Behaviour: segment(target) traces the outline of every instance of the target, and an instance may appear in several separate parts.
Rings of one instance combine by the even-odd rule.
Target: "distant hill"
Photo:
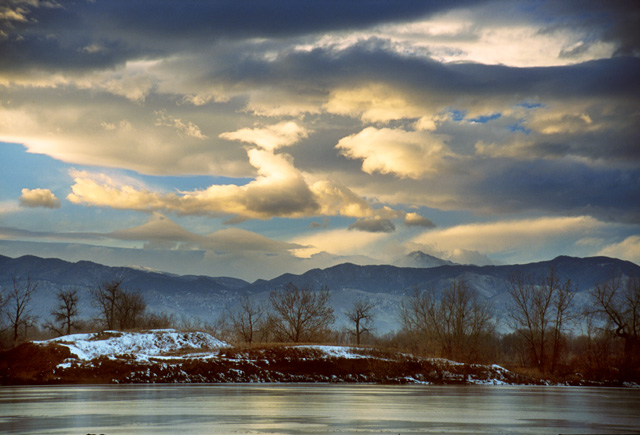
[[[86,261],[73,263],[57,259],[47,259],[31,256],[16,258],[0,256],[0,288],[4,291],[12,286],[11,275],[15,273],[20,278],[28,277],[39,285],[32,304],[32,313],[47,320],[58,289],[77,288],[81,297],[80,311],[82,317],[91,317],[94,312],[91,302],[90,290],[104,281],[121,280],[124,288],[138,290],[142,293],[150,310],[175,315],[177,319],[194,318],[211,323],[226,309],[232,309],[243,294],[251,294],[255,301],[266,303],[270,291],[282,288],[288,283],[319,289],[326,286],[332,291],[332,303],[336,311],[339,325],[345,321],[344,313],[358,297],[374,301],[376,312],[376,327],[380,334],[399,328],[398,307],[405,296],[427,288],[442,291],[454,280],[464,280],[483,298],[492,301],[498,317],[504,314],[509,276],[517,272],[540,276],[548,273],[552,267],[561,280],[571,279],[578,293],[575,300],[579,303],[587,303],[588,293],[596,283],[605,281],[614,274],[620,273],[626,276],[640,276],[640,266],[630,262],[606,257],[577,258],[562,256],[549,261],[517,265],[481,266],[446,264],[433,267],[400,267],[385,265],[360,266],[347,263],[324,269],[314,269],[299,275],[285,274],[271,280],[258,280],[252,283],[230,277],[182,276],[127,267],[110,267]]]
[[[393,264],[403,267],[411,267],[428,268],[441,266],[446,265],[452,265],[457,264],[450,261],[441,259],[431,255],[425,253],[421,251],[414,251],[405,256],[398,261]]]
[[[32,312],[41,319],[48,319],[51,308],[55,303],[55,294],[60,289],[77,289],[80,297],[80,316],[88,318],[93,317],[95,308],[91,305],[90,290],[105,282],[120,280],[125,289],[138,290],[144,297],[150,310],[176,315],[179,320],[182,315],[209,320],[217,315],[228,299],[250,283],[243,280],[227,277],[215,277],[187,275],[182,276],[130,267],[111,267],[87,261],[69,262],[58,259],[29,256],[14,258],[0,256],[0,288],[5,289],[12,286],[12,274],[23,279],[30,278],[32,282],[38,282],[38,288],[32,303]]]
[[[514,273],[519,272],[536,276],[546,274],[553,267],[561,281],[571,279],[579,291],[592,289],[595,283],[606,280],[614,273],[621,273],[627,276],[633,276],[640,273],[640,266],[630,262],[606,257],[579,258],[562,256],[549,261],[517,265],[492,266],[452,265],[424,268],[411,268],[382,265],[361,266],[346,263],[324,269],[313,269],[301,275],[285,274],[271,280],[258,280],[246,288],[252,292],[264,291],[268,288],[280,288],[289,282],[299,285],[308,284],[316,287],[325,285],[332,289],[356,289],[372,293],[381,293],[404,294],[411,293],[416,287],[420,289],[429,288],[440,290],[447,286],[453,280],[465,279],[469,285],[478,286],[485,296],[498,294],[506,290],[509,277]],[[493,281],[494,285],[489,288],[483,289],[480,281]]]

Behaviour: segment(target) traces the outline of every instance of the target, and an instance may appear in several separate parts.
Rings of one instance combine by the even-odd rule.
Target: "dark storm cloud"
[[[640,94],[640,81],[636,80],[640,72],[640,58],[620,57],[592,61],[568,66],[517,68],[497,65],[467,64],[444,64],[426,58],[410,57],[391,52],[385,41],[376,39],[362,42],[348,49],[339,51],[332,49],[318,48],[308,52],[287,52],[272,60],[265,60],[257,56],[230,54],[225,58],[224,69],[217,66],[214,59],[194,60],[200,66],[209,70],[208,79],[246,85],[305,85],[311,89],[356,85],[368,81],[384,82],[419,93],[424,91],[449,101],[461,96],[485,96],[494,97],[507,96],[512,99],[535,97],[617,97],[635,100]]]
[[[250,103],[254,93],[281,91],[314,108],[314,132],[307,141],[291,151],[297,168],[311,173],[320,168],[371,187],[369,194],[404,192],[405,197],[429,198],[429,184],[394,178],[398,171],[379,181],[380,174],[352,175],[346,173],[360,170],[362,161],[336,154],[335,145],[346,136],[359,133],[363,127],[359,113],[328,114],[324,105],[335,89],[353,89],[371,83],[382,83],[408,103],[430,115],[455,110],[463,114],[460,119],[441,122],[436,130],[449,138],[445,141],[450,152],[444,153],[438,189],[449,196],[441,201],[475,210],[551,210],[555,212],[589,210],[602,215],[620,212],[623,220],[631,221],[639,214],[630,189],[638,187],[637,163],[640,159],[637,109],[640,96],[640,59],[628,55],[636,52],[638,35],[631,30],[638,17],[638,7],[625,2],[586,2],[583,13],[574,13],[582,3],[547,2],[542,5],[559,14],[548,21],[556,26],[573,25],[592,29],[593,38],[560,54],[574,57],[603,35],[618,44],[618,57],[571,65],[548,67],[514,67],[468,63],[442,63],[398,50],[391,38],[371,37],[356,43],[300,51],[305,35],[413,19],[469,3],[363,1],[341,2],[287,0],[277,1],[174,2],[168,1],[134,1],[64,2],[61,7],[33,7],[28,3],[8,3],[21,8],[24,19],[4,20],[1,25],[5,36],[0,39],[0,69],[18,71],[32,68],[47,71],[109,68],[133,59],[162,59],[147,71],[150,77],[144,109],[137,98],[125,112],[113,97],[113,116],[91,119],[93,125],[117,126],[122,113],[136,126],[134,111],[149,119],[159,102],[194,119],[208,138],[193,145],[192,172],[225,171],[201,156],[220,132],[221,116],[179,101],[211,85],[229,92],[229,122],[239,128],[249,121],[252,113]],[[314,212],[319,208],[305,182],[289,186],[291,195],[280,197],[270,191],[247,196],[244,206],[250,210],[276,215]],[[477,109],[481,116],[493,115],[527,101],[542,102],[527,115],[508,115],[471,127],[464,119],[464,111]],[[67,101],[79,90],[70,85],[65,89],[17,89],[15,93],[24,93],[23,105],[39,100],[42,108],[49,93]],[[122,143],[116,161],[134,160],[146,163],[156,157],[146,155],[146,148]],[[559,117],[551,128],[534,125],[534,111],[555,110]],[[392,227],[376,221],[357,221],[353,228],[387,232]],[[387,127],[409,130],[420,114],[412,111],[409,119],[394,119]],[[224,154],[211,154],[216,161],[231,156],[235,162],[245,157],[242,149],[233,153],[225,148]],[[156,166],[186,168],[175,164],[174,153],[169,151]],[[487,153],[475,156],[475,142],[487,138]],[[78,131],[88,115],[83,111],[77,125],[65,125],[67,131]],[[168,78],[162,97],[154,84]],[[155,170],[141,164],[133,168],[151,173]],[[103,86],[110,81],[98,76],[96,83]],[[97,86],[99,91],[128,93]],[[37,121],[52,119],[45,111]],[[95,97],[96,89],[79,92]],[[79,103],[96,106],[97,99]],[[575,159],[587,159],[590,164],[576,163]],[[180,155],[189,157],[188,150],[179,149]],[[142,150],[137,157],[131,158],[133,150]],[[523,143],[510,142],[515,135]]]
[[[356,189],[374,192],[382,198],[393,197],[397,202],[423,204],[429,207],[445,210],[467,210],[484,216],[506,215],[524,213],[544,213],[561,216],[592,216],[602,221],[630,224],[640,223],[640,203],[637,196],[640,191],[640,170],[636,166],[632,169],[592,166],[570,159],[542,159],[526,160],[503,158],[477,158],[463,158],[451,163],[451,167],[439,173],[436,179],[415,180],[409,179],[393,179],[388,176],[372,178],[369,174],[353,174],[349,180],[350,186]]]
[[[487,176],[470,189],[467,193],[469,201],[476,199],[489,203],[494,211],[515,212],[543,210],[560,214],[581,215],[591,215],[601,220],[611,222],[640,223],[640,204],[637,199],[640,188],[640,169],[627,170],[599,168],[585,165],[581,163],[563,160],[538,160],[526,162],[501,161],[497,158],[490,161],[475,163],[487,167]]]
[[[258,87],[263,85],[293,87],[299,92],[324,93],[337,86],[356,86],[368,81],[386,83],[408,91],[418,99],[429,98],[436,104],[456,105],[456,100],[463,98],[468,100],[475,97],[504,98],[517,102],[531,98],[585,98],[602,97],[635,103],[640,95],[640,58],[621,58],[598,60],[570,66],[537,68],[514,68],[492,65],[468,64],[443,64],[428,59],[407,57],[390,52],[384,41],[367,41],[347,50],[337,52],[330,49],[317,49],[310,52],[292,52],[279,56],[276,60],[266,61],[256,56],[237,56],[237,52],[229,53],[223,70],[213,65],[201,65],[210,71],[207,79],[213,82],[221,81],[234,86]]]
[[[388,21],[409,20],[451,8],[480,3],[472,0],[451,4],[439,1],[403,0],[391,2],[379,0],[335,1],[306,0],[248,1],[189,1],[156,0],[152,1],[63,1],[59,7],[40,7],[17,1],[9,1],[6,11],[19,11],[20,19],[0,20],[0,68],[7,70],[21,70],[32,68],[51,70],[76,70],[112,67],[128,60],[158,57],[176,52],[193,51],[212,44],[218,39],[257,38],[274,38],[344,29],[353,29]]]
[[[603,39],[607,41],[614,42],[617,46],[616,55],[640,55],[640,49],[640,3],[636,1],[618,0],[605,1],[593,0],[575,0],[573,1],[551,1],[543,3],[543,10],[553,15],[557,19],[562,17],[564,26],[589,28],[600,32]]]
[[[225,70],[211,69],[205,81],[224,83],[249,90],[264,87],[293,89],[300,98],[314,98],[319,93],[327,94],[337,87],[346,88],[360,86],[369,82],[387,84],[404,92],[406,98],[418,105],[428,105],[438,110],[444,110],[448,107],[462,110],[492,104],[499,110],[520,104],[527,100],[543,101],[546,106],[565,104],[567,110],[580,106],[595,124],[603,126],[592,131],[586,128],[540,136],[531,135],[526,139],[532,142],[527,151],[533,157],[556,157],[569,154],[595,159],[627,161],[640,161],[638,146],[640,136],[635,115],[640,95],[640,58],[618,57],[565,66],[526,68],[517,68],[495,65],[465,64],[443,64],[428,59],[402,56],[387,51],[382,40],[364,42],[347,50],[317,49],[307,52],[290,52],[268,62],[253,56],[229,58]],[[523,120],[508,118],[515,125]],[[522,125],[523,132],[532,128]],[[578,115],[567,112],[567,117]],[[201,69],[209,68],[205,62]]]

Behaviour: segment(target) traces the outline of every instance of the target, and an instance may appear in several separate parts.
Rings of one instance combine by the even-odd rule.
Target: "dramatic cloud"
[[[402,130],[382,129],[368,127],[357,134],[341,139],[336,146],[344,155],[350,158],[363,160],[362,170],[370,174],[377,172],[385,174],[395,174],[402,177],[419,178],[429,174],[435,174],[443,164],[443,160],[450,154],[442,139],[425,132],[410,132]]]
[[[203,190],[170,193],[156,192],[129,184],[119,182],[103,174],[72,171],[74,182],[67,199],[73,203],[126,210],[171,212],[182,215],[196,215],[231,216],[235,222],[250,219],[269,219],[275,217],[299,217],[325,215],[340,215],[352,217],[362,217],[371,216],[376,213],[369,203],[341,184],[325,180],[315,182],[310,186],[300,172],[296,170],[288,154],[274,154],[269,151],[251,149],[247,151],[251,163],[258,171],[259,177],[245,185],[213,185]],[[388,208],[381,208],[380,213],[398,215],[395,211]]]
[[[635,2],[568,1],[554,2],[359,0],[332,4],[319,0],[232,1],[74,2],[7,0],[0,7],[0,207],[7,238],[16,243],[65,241],[110,245],[103,258],[117,259],[116,249],[129,259],[135,246],[166,267],[172,257],[208,272],[213,263],[240,272],[248,263],[261,264],[251,272],[304,271],[306,267],[331,264],[338,258],[369,263],[392,259],[418,249],[459,262],[523,261],[563,254],[590,255],[603,251],[633,259],[640,218],[640,117],[640,13]],[[89,250],[62,249],[70,255],[88,254]],[[19,191],[25,186],[48,186],[53,190],[39,189]],[[43,229],[42,210],[33,207],[49,207]],[[63,208],[53,192],[69,201]]]
[[[278,148],[291,145],[308,136],[309,132],[305,128],[300,126],[294,122],[283,122],[263,128],[256,128],[252,129],[246,128],[237,131],[221,133],[219,137],[224,139],[240,141],[254,144],[261,148],[269,151],[273,151]]]
[[[43,189],[39,188],[33,189],[24,188],[21,192],[21,196],[19,199],[21,206],[28,207],[59,208],[61,204],[59,199],[48,189]]]
[[[275,155],[266,151],[254,149],[248,151],[250,163],[257,169],[259,175],[255,180],[244,186],[230,185],[213,185],[204,190],[175,193],[163,193],[141,190],[126,185],[122,186],[115,184],[110,178],[102,177],[103,184],[99,183],[93,175],[86,173],[74,173],[74,185],[67,199],[73,203],[142,211],[169,211],[181,214],[208,214],[216,216],[234,216],[240,219],[268,219],[275,216],[290,217],[313,215],[320,209],[309,187],[286,155]]]
[[[221,39],[281,38],[311,33],[362,28],[391,20],[407,20],[445,10],[452,6],[441,2],[400,0],[390,4],[383,2],[355,1],[328,6],[324,1],[310,0],[301,4],[298,0],[251,1],[247,4],[239,4],[233,0],[210,2],[189,1],[177,3],[172,0],[161,0],[154,2],[151,16],[148,4],[108,2],[81,2],[69,7],[58,7],[56,2],[12,2],[3,8],[2,15],[6,21],[0,28],[11,40],[22,36],[21,52],[9,42],[0,47],[7,55],[5,64],[14,64],[13,68],[39,68],[79,70],[99,67],[107,69],[132,58],[148,54],[159,56],[186,49],[193,50]],[[459,2],[456,6],[472,5],[475,1]],[[56,37],[44,38],[53,33]]]
[[[327,215],[339,215],[351,217],[365,217],[372,216],[374,212],[370,204],[363,198],[357,195],[347,187],[338,182],[326,180],[321,180],[314,183],[311,188],[316,195],[320,208],[320,214]]]
[[[387,122],[407,118],[423,118],[425,110],[424,105],[420,105],[406,97],[401,90],[391,88],[379,83],[360,88],[350,88],[346,89],[338,88],[332,91],[328,101],[323,107],[330,113],[359,117],[365,122]]]

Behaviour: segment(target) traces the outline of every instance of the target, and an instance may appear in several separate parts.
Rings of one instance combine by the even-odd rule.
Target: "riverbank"
[[[318,383],[432,384],[549,385],[550,381],[513,372],[497,365],[465,364],[438,358],[422,358],[399,352],[357,347],[313,345],[270,345],[240,348],[233,347],[207,334],[199,332],[180,332],[173,330],[154,330],[137,332],[110,331],[93,334],[78,334],[40,342],[25,343],[0,354],[0,382],[5,385],[171,383]],[[572,385],[598,385],[579,378],[565,384]]]

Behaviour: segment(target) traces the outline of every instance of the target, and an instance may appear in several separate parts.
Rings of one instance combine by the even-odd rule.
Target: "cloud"
[[[137,241],[144,241],[146,249],[180,249],[188,248],[192,249],[198,245],[198,241],[203,237],[186,230],[160,213],[155,212],[146,223],[140,226],[114,231],[105,236],[118,240]]]
[[[333,90],[324,108],[330,113],[359,117],[365,122],[385,122],[407,118],[420,118],[424,116],[425,107],[408,100],[402,93],[381,83],[377,83],[357,88],[338,88]]]
[[[227,142],[214,138],[207,138],[206,129],[220,130],[215,125],[224,122],[224,117],[218,118],[201,113],[190,119],[180,114],[172,115],[155,109],[153,105],[143,106],[125,99],[115,99],[102,93],[93,96],[91,91],[66,88],[63,93],[50,88],[25,90],[18,86],[11,91],[0,86],[0,92],[7,91],[13,96],[10,104],[0,104],[0,141],[22,143],[32,153],[44,154],[71,164],[123,168],[146,174],[200,174],[244,177],[252,174],[253,169],[247,162],[245,149],[230,147]],[[30,106],[29,102],[37,93],[39,104]],[[207,124],[200,130],[201,120]],[[85,110],[89,105],[94,109]]]
[[[557,10],[544,15],[518,4],[511,4],[491,2],[470,7],[455,8],[436,15],[409,21],[393,22],[352,32],[349,38],[339,34],[325,34],[308,47],[326,47],[338,46],[344,50],[362,40],[377,38],[388,40],[389,49],[408,56],[427,56],[442,62],[464,62],[507,65],[516,67],[555,66],[610,57],[616,50],[618,42],[604,37],[608,33],[612,33],[607,23],[626,21],[610,13],[619,6],[602,6],[594,8],[592,17],[586,19],[575,13],[577,4],[570,2],[562,2],[570,5],[560,17]],[[627,15],[627,38],[631,32],[629,26],[634,20],[628,18],[632,13]],[[539,5],[541,9],[554,9],[546,5]],[[567,25],[567,21],[573,21],[574,25]]]
[[[414,238],[412,243],[429,247],[445,252],[453,258],[455,252],[475,251],[484,255],[489,254],[508,254],[518,250],[526,249],[532,252],[543,247],[548,247],[555,243],[562,243],[566,245],[585,236],[601,230],[605,227],[604,223],[588,216],[577,217],[548,217],[496,222],[468,224],[439,229],[430,230]]]
[[[373,208],[365,199],[357,195],[349,188],[338,181],[326,180],[320,180],[313,183],[311,188],[316,196],[320,209],[319,214],[332,216],[333,215],[340,215],[350,217],[368,217],[374,214]]]
[[[50,69],[85,70],[99,67],[108,69],[132,59],[138,59],[147,56],[164,56],[209,46],[221,40],[232,41],[239,39],[284,38],[302,35],[367,27],[385,21],[407,20],[449,9],[453,6],[440,2],[417,2],[409,0],[397,0],[393,5],[382,2],[355,1],[328,7],[324,1],[312,0],[302,3],[296,0],[279,0],[267,2],[252,2],[248,5],[241,5],[233,0],[210,2],[189,2],[178,5],[173,0],[157,0],[153,6],[153,20],[149,20],[149,10],[147,5],[131,3],[80,2],[64,8],[40,7],[46,4],[41,2],[21,2],[18,7],[4,7],[1,11],[4,23],[0,22],[1,28],[12,40],[22,35],[21,50],[16,50],[6,45],[0,47],[8,64],[14,69],[26,70],[36,68]],[[458,2],[453,7],[464,7],[477,1]],[[92,46],[101,46],[104,50],[82,50]]]
[[[640,264],[640,236],[636,235],[632,235],[624,239],[623,241],[609,245],[599,251],[598,255],[608,256],[625,260]]]
[[[13,9],[9,6],[0,6],[0,21],[11,21],[26,22],[27,20],[26,14],[28,14],[28,9],[17,7]]]
[[[456,248],[452,251],[451,251],[446,259],[459,264],[471,264],[481,266],[493,265],[496,263],[490,259],[490,257],[477,251]]]
[[[419,178],[435,173],[442,164],[445,158],[451,154],[441,138],[426,132],[416,132],[394,129],[369,127],[356,134],[348,136],[340,140],[336,146],[344,156],[354,159],[363,159],[362,170],[370,174],[377,172],[385,174],[394,174],[402,177]]]
[[[261,148],[269,151],[273,151],[279,148],[292,145],[304,138],[308,137],[309,131],[296,123],[291,121],[284,121],[280,123],[262,128],[256,128],[252,129],[246,128],[231,132],[220,133],[219,137],[224,139],[240,141],[254,144]]]
[[[395,231],[395,226],[390,220],[386,219],[376,218],[371,219],[360,219],[348,226],[348,230],[355,230],[368,232],[373,233],[391,233]]]
[[[171,212],[184,215],[232,216],[232,223],[248,219],[269,219],[275,217],[302,217],[326,215],[342,215],[352,217],[361,217],[372,216],[375,212],[369,203],[339,183],[326,180],[315,181],[311,187],[300,172],[294,167],[291,157],[286,154],[274,154],[270,151],[259,149],[248,149],[247,153],[251,164],[255,167],[258,173],[256,179],[244,185],[213,185],[204,190],[184,191],[173,193],[155,192],[143,187],[136,187],[130,182],[124,183],[102,174],[91,174],[85,171],[70,171],[74,181],[67,199],[73,203],[126,210]]]
[[[243,186],[231,185],[214,185],[204,190],[189,191],[176,193],[162,193],[145,190],[140,190],[128,185],[118,185],[107,177],[103,177],[103,184],[99,184],[89,173],[74,173],[74,183],[71,194],[66,198],[73,203],[142,211],[168,211],[180,214],[208,214],[216,216],[230,215],[242,219],[268,219],[276,216],[291,217],[313,215],[319,208],[307,184],[295,168],[287,155],[275,155],[267,151],[254,149],[248,151],[250,163],[258,170],[258,177],[253,181]]]
[[[24,188],[21,192],[21,196],[19,199],[21,207],[30,207],[59,208],[61,204],[59,199],[48,189],[43,189],[39,188],[33,189]]]
[[[283,254],[295,249],[301,249],[300,245],[273,240],[253,232],[236,228],[223,229],[207,235],[200,235],[186,230],[170,219],[159,213],[153,213],[147,222],[139,226],[105,234],[105,237],[121,240],[145,241],[145,248],[158,249],[202,249],[220,254],[256,252],[274,254]]]
[[[318,229],[327,229],[329,223],[329,219],[327,218],[325,218],[321,221],[323,222],[315,222],[317,221],[312,222],[309,224],[309,228]]]
[[[405,215],[404,224],[410,227],[416,227],[435,228],[436,226],[432,221],[414,212],[410,212]]]
[[[234,1],[183,3],[157,0],[150,21],[148,4],[132,2],[78,2],[53,9],[52,2],[12,1],[0,7],[0,141],[23,144],[34,161],[39,153],[80,168],[93,167],[94,174],[76,171],[69,200],[82,205],[129,210],[227,218],[231,220],[340,216],[358,219],[355,225],[383,228],[385,220],[397,227],[392,236],[400,242],[423,228],[441,238],[451,256],[487,255],[479,242],[457,247],[429,219],[401,211],[431,207],[437,213],[439,226],[446,228],[448,216],[479,216],[499,223],[512,216],[585,216],[599,222],[640,223],[640,206],[636,199],[640,186],[640,154],[637,109],[640,96],[637,6],[624,2],[546,2],[532,7],[502,2],[343,2],[328,9],[323,1],[276,0],[240,6]],[[113,174],[135,171],[146,181],[152,176],[185,176],[238,177],[209,186],[199,177],[197,187],[160,190]],[[167,229],[166,241],[159,237],[142,243],[175,250],[193,248],[194,243]],[[494,256],[511,256],[518,248],[494,248],[490,237],[484,238]],[[157,184],[192,185],[183,179],[164,177]],[[3,214],[14,222],[29,211]],[[210,260],[233,257],[207,250]],[[391,235],[344,230],[349,235]],[[81,211],[99,220],[89,206]],[[29,180],[16,186],[40,185]]]
[[[198,139],[205,139],[208,137],[202,133],[199,126],[190,121],[184,122],[180,119],[169,115],[164,111],[156,111],[156,126],[167,126],[175,128],[179,134],[189,136]]]
[[[310,258],[314,255],[324,252],[334,255],[361,255],[365,252],[369,252],[371,246],[387,237],[387,233],[375,233],[360,231],[351,231],[347,229],[338,229],[319,232],[294,237],[291,241],[292,242],[306,247],[295,250],[294,253],[297,257],[304,258]]]

